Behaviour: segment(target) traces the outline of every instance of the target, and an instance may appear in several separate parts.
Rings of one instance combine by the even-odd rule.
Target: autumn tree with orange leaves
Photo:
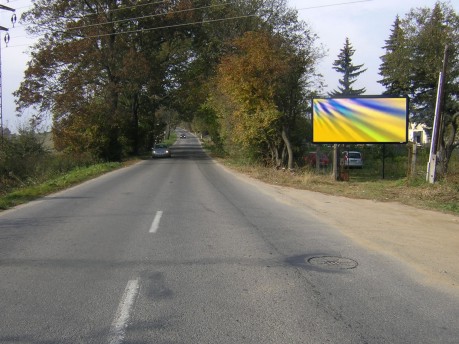
[[[290,41],[281,35],[264,31],[259,32],[248,32],[244,36],[233,41],[234,51],[222,59],[218,69],[216,80],[218,94],[214,96],[214,103],[220,112],[222,125],[225,135],[243,148],[258,147],[261,153],[269,156],[277,167],[281,167],[286,160],[286,167],[293,170],[293,151],[291,138],[298,125],[300,117],[305,115],[303,106],[305,101],[304,86],[306,78],[312,76],[307,73],[312,71],[316,60],[314,55],[308,60],[308,53],[292,45]]]

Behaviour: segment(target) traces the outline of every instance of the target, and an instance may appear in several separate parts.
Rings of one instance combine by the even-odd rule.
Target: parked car
[[[156,143],[152,149],[152,158],[165,158],[163,157],[172,158],[170,149],[166,144],[162,143],[158,143],[157,145]]]
[[[185,134],[181,134],[180,137],[181,138],[186,139],[186,135]]]
[[[361,152],[357,151],[343,151],[342,154],[341,164],[345,167],[350,168],[363,168],[363,160]]]
[[[314,167],[316,166],[317,152],[309,152],[304,158],[306,164],[312,167]],[[319,166],[322,167],[326,167],[328,166],[330,161],[326,154],[322,153],[319,152]]]

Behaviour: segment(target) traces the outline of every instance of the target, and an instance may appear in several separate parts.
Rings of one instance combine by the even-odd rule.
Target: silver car
[[[166,144],[160,143],[159,144],[155,144],[153,148],[152,149],[152,158],[171,158],[171,153],[170,149]]]
[[[363,168],[363,160],[361,152],[357,151],[344,151],[342,154],[342,163],[345,167],[352,168]]]

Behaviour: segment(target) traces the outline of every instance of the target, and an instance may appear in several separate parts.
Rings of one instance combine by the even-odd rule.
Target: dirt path
[[[459,216],[419,209],[392,202],[388,203],[326,195],[321,193],[278,186],[270,185],[238,173],[231,171],[241,178],[257,186],[262,191],[271,195],[284,202],[309,209],[314,214],[323,221],[328,223],[360,245],[370,250],[394,257],[419,272],[419,282],[429,284],[459,296]]]

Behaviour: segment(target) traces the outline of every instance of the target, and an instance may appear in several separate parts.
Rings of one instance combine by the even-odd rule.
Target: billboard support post
[[[386,146],[383,142],[382,147],[382,178],[384,181],[385,177],[385,164],[386,150]]]
[[[340,162],[338,152],[338,144],[334,144],[333,149],[333,176],[335,181],[339,180],[339,166]]]

